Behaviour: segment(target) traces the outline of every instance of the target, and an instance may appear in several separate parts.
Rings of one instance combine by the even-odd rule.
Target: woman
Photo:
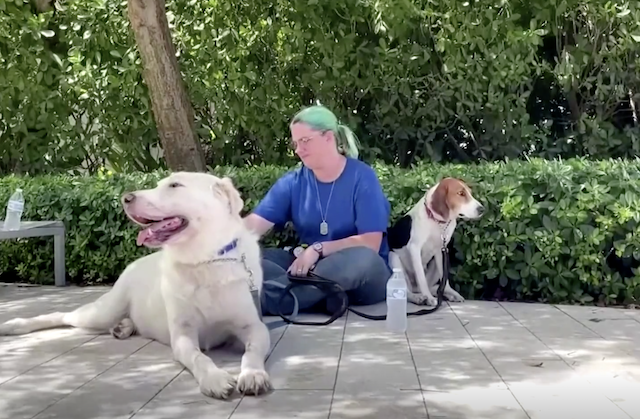
[[[391,274],[388,264],[388,246],[385,235],[390,215],[390,205],[372,168],[358,159],[357,141],[352,131],[347,127],[338,123],[336,116],[325,107],[317,105],[303,109],[293,119],[290,125],[293,146],[303,165],[278,179],[252,213],[245,218],[248,227],[262,236],[274,226],[281,227],[291,220],[302,244],[307,246],[297,256],[282,249],[265,249],[263,253],[264,285],[261,301],[264,315],[274,315],[278,313],[277,303],[285,286],[289,284],[287,271],[296,276],[306,276],[310,269],[319,275],[338,282],[348,293],[350,305],[366,305],[384,301],[386,296],[386,283]],[[315,309],[334,311],[336,300],[326,300],[323,292],[311,285],[293,289],[300,311],[311,311]],[[290,294],[282,301],[282,314],[292,314],[294,306],[294,299]]]

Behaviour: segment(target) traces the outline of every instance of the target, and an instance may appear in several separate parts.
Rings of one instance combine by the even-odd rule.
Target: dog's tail
[[[117,282],[111,290],[94,301],[86,304],[71,312],[58,312],[41,315],[29,318],[15,318],[0,325],[0,335],[19,335],[41,330],[69,326],[84,329],[96,333],[105,333],[118,324],[128,313],[129,303],[126,293],[126,284]]]

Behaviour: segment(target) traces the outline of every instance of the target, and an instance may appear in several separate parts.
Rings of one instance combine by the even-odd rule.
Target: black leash
[[[301,277],[288,274],[290,283],[283,291],[278,301],[278,314],[286,323],[300,325],[313,325],[322,326],[330,324],[345,314],[347,310],[364,318],[372,320],[386,320],[386,315],[371,315],[355,310],[349,306],[348,296],[345,290],[336,282],[310,271],[307,277]],[[282,313],[282,302],[285,297],[293,289],[303,286],[313,286],[320,290],[325,292],[327,298],[334,295],[340,295],[341,299],[341,305],[339,309],[331,315],[327,321],[323,322],[316,322],[294,321]],[[444,289],[449,278],[449,269],[450,263],[448,249],[443,239],[442,251],[443,265],[443,276],[440,281],[437,291],[437,303],[435,307],[429,308],[407,313],[407,316],[418,316],[433,313],[439,309],[444,299]]]

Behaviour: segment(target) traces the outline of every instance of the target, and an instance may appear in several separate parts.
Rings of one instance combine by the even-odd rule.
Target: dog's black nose
[[[128,193],[123,196],[123,201],[125,204],[129,204],[133,202],[134,201],[136,197],[135,194],[131,193]]]
[[[481,205],[477,208],[478,214],[482,215],[485,211],[485,207]]]

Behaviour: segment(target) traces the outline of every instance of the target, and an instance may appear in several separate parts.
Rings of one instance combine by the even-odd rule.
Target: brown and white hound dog
[[[484,214],[484,206],[474,198],[468,185],[460,179],[445,178],[428,189],[424,196],[401,218],[388,230],[387,237],[390,248],[389,262],[392,268],[400,268],[404,273],[408,290],[408,301],[415,304],[436,306],[437,302],[436,293],[438,284],[443,275],[441,248],[449,244],[459,218],[466,219],[478,219]],[[465,299],[447,283],[443,295],[448,301],[461,302]]]

